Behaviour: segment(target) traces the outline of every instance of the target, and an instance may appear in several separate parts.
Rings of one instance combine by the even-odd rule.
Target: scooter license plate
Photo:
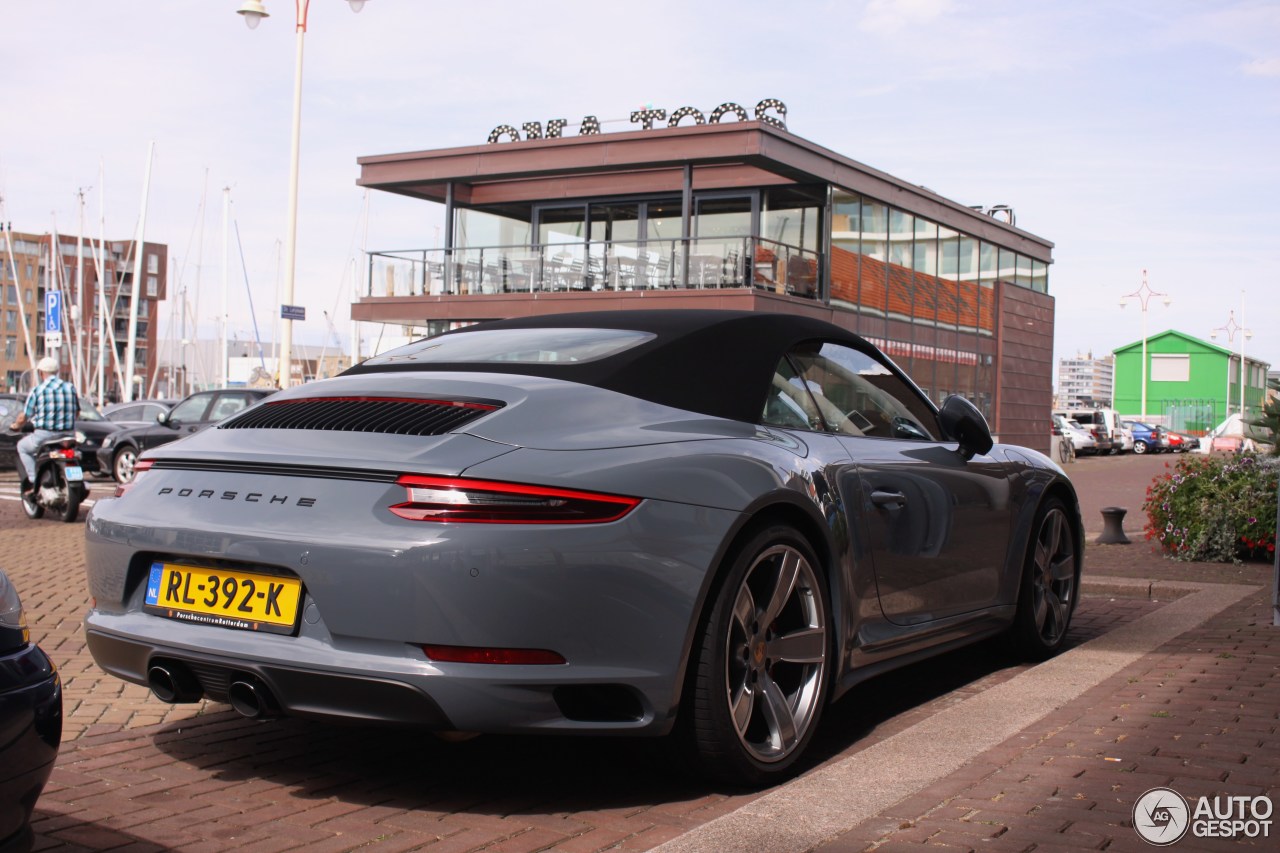
[[[83,481],[84,477],[82,468],[79,466],[66,466],[65,471],[67,481],[72,482]]]

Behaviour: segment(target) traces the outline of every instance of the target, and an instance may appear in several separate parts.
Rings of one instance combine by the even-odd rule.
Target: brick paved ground
[[[215,703],[169,707],[97,670],[84,648],[80,622],[85,606],[80,525],[25,521],[13,501],[0,501],[0,559],[22,591],[34,634],[59,665],[66,683],[66,733],[57,769],[36,811],[37,850],[317,850],[542,851],[647,850],[749,803],[757,795],[713,788],[677,772],[651,741],[485,737],[459,744],[404,732],[332,727],[295,719],[254,724]],[[974,850],[1133,849],[1143,846],[1127,823],[1135,796],[1155,784],[1169,784],[1186,795],[1270,792],[1276,801],[1280,761],[1273,746],[1280,700],[1276,632],[1269,627],[1269,595],[1258,593],[1085,693],[1030,730],[977,758],[970,765],[830,842],[823,850],[901,849],[926,843]],[[854,690],[827,713],[815,745],[815,761],[837,762],[1026,669],[985,644],[876,679]],[[1090,546],[1085,567],[1090,574],[1149,579],[1159,599],[1166,579],[1268,584],[1270,568],[1168,564],[1138,542],[1130,546]],[[1134,499],[1162,459],[1086,459],[1070,468],[1088,509]],[[1118,598],[1102,588],[1082,600],[1070,640],[1082,643],[1161,607],[1160,600]]]

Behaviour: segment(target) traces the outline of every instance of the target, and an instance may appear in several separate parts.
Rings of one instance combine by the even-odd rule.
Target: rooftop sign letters
[[[668,114],[665,109],[648,107],[630,113],[630,123],[639,125],[642,130],[653,130],[656,122],[665,122],[667,127],[675,127],[687,119],[694,125],[719,124],[722,118],[731,115],[739,121],[752,120],[746,109],[737,103],[727,102],[720,105],[707,116],[697,109],[689,106],[684,106]],[[769,98],[758,102],[754,109],[754,120],[785,130],[786,105],[777,99]],[[525,140],[535,140],[545,138],[561,138],[565,127],[570,123],[564,119],[551,119],[546,122],[545,131],[541,122],[527,122],[522,125]],[[523,138],[515,126],[504,124],[493,129],[488,138],[488,143],[498,143],[508,136],[508,141],[519,141]],[[579,126],[579,136],[599,135],[601,131],[600,121],[593,114],[584,117]]]

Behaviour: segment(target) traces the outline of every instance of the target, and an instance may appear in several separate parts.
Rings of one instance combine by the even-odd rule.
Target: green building
[[[1241,353],[1174,330],[1169,330],[1148,337],[1146,343],[1147,365],[1144,413],[1143,400],[1143,344],[1141,340],[1115,350],[1114,407],[1121,415],[1162,423],[1177,431],[1200,434],[1213,428],[1241,408]],[[1247,417],[1259,411],[1265,394],[1268,364],[1248,357],[1246,351],[1244,377],[1244,404]]]

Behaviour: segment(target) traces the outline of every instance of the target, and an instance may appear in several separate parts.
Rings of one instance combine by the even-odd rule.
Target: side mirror
[[[170,411],[162,411],[156,414],[156,422],[161,425],[166,426],[171,426],[170,421]]]
[[[966,460],[970,459],[975,455],[983,455],[990,451],[994,443],[988,424],[979,410],[967,399],[958,395],[952,395],[946,399],[939,413],[940,424],[949,438],[958,441],[960,451]]]

